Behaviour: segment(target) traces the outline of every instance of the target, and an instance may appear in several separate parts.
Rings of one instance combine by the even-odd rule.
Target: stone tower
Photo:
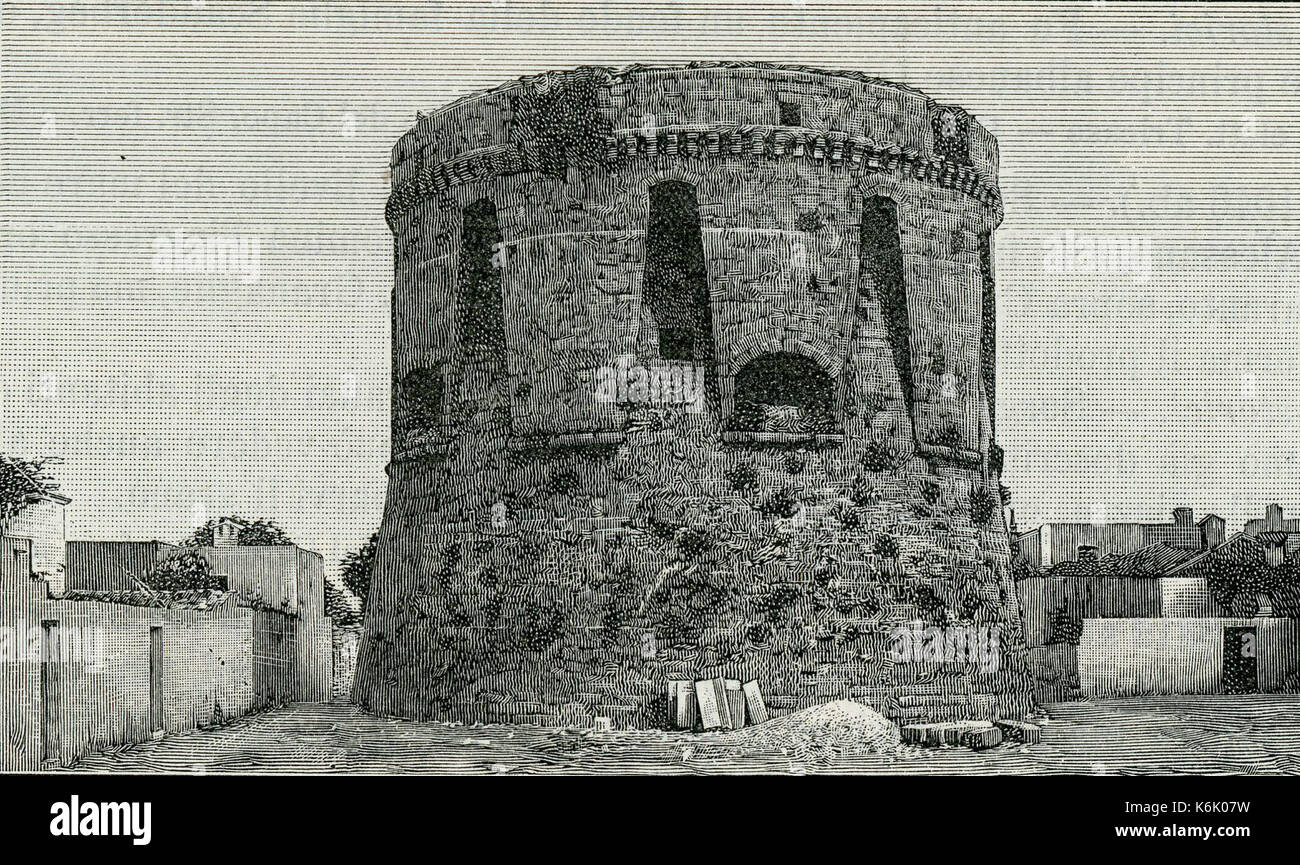
[[[713,63],[671,68],[583,68],[521,79],[422,116],[394,147],[387,218],[394,235],[392,464],[353,697],[372,711],[406,717],[578,724],[606,715],[623,727],[663,723],[668,681],[718,676],[757,681],[776,713],[829,699],[858,698],[901,720],[1023,712],[1028,699],[1000,488],[1001,450],[995,443],[995,319],[992,235],[1002,216],[995,139],[963,109],[938,104],[913,89],[858,74],[773,65]]]

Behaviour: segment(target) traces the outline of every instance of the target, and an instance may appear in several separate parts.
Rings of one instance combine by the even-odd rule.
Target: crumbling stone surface
[[[393,460],[353,698],[376,712],[414,718],[580,724],[607,716],[618,727],[664,724],[668,681],[716,677],[758,681],[774,716],[835,699],[857,699],[900,721],[1024,715],[1030,705],[992,422],[992,274],[987,242],[1001,217],[995,141],[972,117],[907,88],[858,75],[759,65],[716,64],[674,69],[583,69],[522,79],[421,118],[395,147],[388,219],[395,235]],[[611,400],[600,384],[618,368],[699,371],[699,400],[688,404],[633,380]],[[678,254],[649,239],[653,188],[679,183],[676,212],[688,221]],[[954,657],[944,634],[957,629],[996,637]],[[938,637],[899,655],[899,628],[937,628]],[[880,304],[891,279],[900,292],[887,315]],[[484,270],[485,237],[496,274]],[[500,317],[483,305],[500,296]],[[945,128],[958,138],[935,145]]]
[[[1001,730],[1005,739],[1012,742],[1027,744],[1038,744],[1041,740],[1041,727],[1031,722],[1011,719],[1003,719],[995,722],[997,727]]]

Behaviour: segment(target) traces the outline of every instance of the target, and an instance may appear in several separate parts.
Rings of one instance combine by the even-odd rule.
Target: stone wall
[[[220,723],[246,714],[256,709],[253,669],[252,611],[234,606],[233,596],[215,610],[166,609],[97,602],[49,599],[44,582],[7,576],[0,590],[0,674],[0,768],[11,771],[35,771],[47,760],[67,766],[85,753],[127,743],[149,741],[150,735],[150,629],[162,629],[162,729],[169,733]],[[43,626],[56,622],[59,644],[55,662],[42,669]],[[43,724],[43,699],[49,699],[50,727]],[[43,698],[43,687],[50,690],[50,697]]]
[[[1223,694],[1225,628],[1254,627],[1256,634],[1251,648],[1255,655],[1257,685],[1261,693],[1295,691],[1300,685],[1300,621],[1280,618],[1153,618],[1085,620],[1078,650],[1079,680],[1083,695],[1102,698],[1178,694]]]
[[[756,66],[582,71],[535,77],[465,100],[423,119],[395,147],[388,217],[395,234],[393,463],[353,696],[374,711],[405,716],[580,723],[602,714],[630,727],[662,723],[667,680],[714,676],[757,680],[777,712],[838,697],[862,698],[903,719],[1026,709],[1029,696],[1000,492],[1001,453],[994,443],[989,402],[993,273],[980,254],[1001,217],[994,140],[970,116],[903,87],[848,74]],[[708,309],[690,361],[665,357],[666,336],[646,289],[650,190],[683,183],[693,198],[678,216],[702,254]],[[889,650],[895,628],[916,621],[1001,633],[997,669],[950,659],[895,661]],[[616,400],[603,399],[597,381],[620,363],[643,369],[698,368],[705,385],[698,404],[656,400],[633,387]],[[760,404],[761,424],[740,421],[756,398],[738,388],[746,373],[773,359],[790,371]],[[485,298],[500,304],[500,339],[483,340]],[[491,270],[483,266],[483,236],[492,236]],[[688,249],[667,270],[690,271]],[[808,426],[813,401],[827,414]]]

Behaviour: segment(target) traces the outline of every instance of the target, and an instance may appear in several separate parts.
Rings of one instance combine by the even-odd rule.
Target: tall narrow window
[[[397,392],[397,434],[399,445],[398,450],[405,451],[416,450],[438,441],[441,435],[444,401],[444,384],[443,367],[418,367],[404,375],[398,383]]]
[[[988,231],[980,234],[980,265],[982,280],[981,366],[988,406],[990,422],[995,425],[996,421],[996,306],[991,237]]]
[[[735,377],[735,406],[729,427],[736,431],[828,434],[835,432],[834,405],[831,377],[814,361],[801,355],[789,353],[774,353],[758,357],[741,369]]]
[[[493,256],[502,240],[494,205],[488,199],[480,199],[465,208],[462,215],[462,229],[458,279],[457,323],[460,342],[466,357],[471,359],[498,358],[504,361],[505,341],[501,271]]]
[[[666,360],[708,360],[713,353],[712,318],[698,207],[693,187],[680,181],[665,181],[650,188],[643,298],[658,328],[660,357]]]
[[[877,300],[888,333],[903,394],[910,409],[914,393],[910,336],[911,331],[896,203],[891,198],[876,196],[867,199],[864,206],[861,227],[859,292]]]

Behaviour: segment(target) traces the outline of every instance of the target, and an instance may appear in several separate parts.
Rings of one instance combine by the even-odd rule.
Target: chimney
[[[1265,530],[1275,531],[1282,529],[1283,519],[1283,512],[1280,505],[1275,503],[1267,506],[1265,513]]]
[[[1175,526],[1182,528],[1191,528],[1193,525],[1193,520],[1194,514],[1192,508],[1180,507],[1173,510],[1173,518]]]
[[[1226,524],[1223,519],[1210,513],[1199,522],[1201,549],[1206,550],[1214,548],[1224,543],[1226,536]]]
[[[242,525],[235,520],[223,519],[213,529],[213,547],[218,548],[227,548],[237,546],[240,532]]]

